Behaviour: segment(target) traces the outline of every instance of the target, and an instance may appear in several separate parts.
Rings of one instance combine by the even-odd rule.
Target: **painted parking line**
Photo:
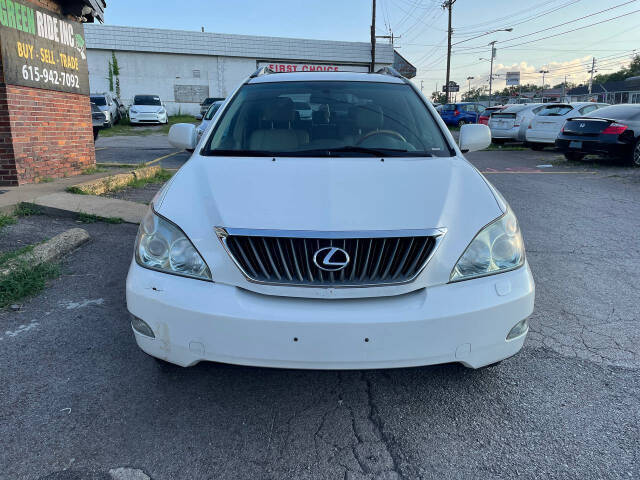
[[[150,166],[151,165],[159,162],[163,160],[171,157],[183,152],[184,151],[178,151],[171,153],[155,159],[145,163],[146,166]]]

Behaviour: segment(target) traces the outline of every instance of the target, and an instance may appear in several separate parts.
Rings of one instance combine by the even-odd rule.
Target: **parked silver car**
[[[105,127],[110,127],[115,124],[120,120],[121,116],[119,109],[120,102],[116,101],[113,95],[108,92],[100,94],[90,94],[90,101],[96,105],[105,115]]]
[[[491,114],[488,124],[491,131],[492,139],[493,143],[501,143],[507,141],[515,141],[524,142],[527,129],[531,120],[545,105],[540,103],[529,103],[527,104],[513,104]]]

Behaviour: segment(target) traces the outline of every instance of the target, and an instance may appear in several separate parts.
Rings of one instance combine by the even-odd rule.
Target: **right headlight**
[[[171,222],[155,213],[152,206],[147,212],[140,225],[136,241],[135,252],[135,257],[138,264],[143,267],[167,273],[204,280],[212,281],[211,273],[206,263],[194,246],[181,229]]]
[[[525,257],[524,244],[517,220],[510,207],[506,213],[482,229],[471,242],[451,272],[450,281],[458,281],[490,275],[518,268],[524,264]]]

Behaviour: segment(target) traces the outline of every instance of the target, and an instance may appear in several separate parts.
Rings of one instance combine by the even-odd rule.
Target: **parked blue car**
[[[470,123],[472,124],[477,123],[480,114],[487,108],[480,104],[469,102],[459,102],[461,103],[447,104],[443,105],[439,113],[447,125],[456,126],[461,126]]]

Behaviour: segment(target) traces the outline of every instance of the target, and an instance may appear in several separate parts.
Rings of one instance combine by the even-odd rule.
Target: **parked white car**
[[[119,101],[109,92],[98,94],[90,94],[90,101],[96,105],[104,114],[105,118],[104,127],[109,128],[120,121]]]
[[[166,110],[161,101],[159,96],[155,95],[136,95],[132,104],[129,110],[130,123],[133,125],[142,124],[168,124],[168,115]]]
[[[478,369],[518,353],[524,342],[534,303],[534,285],[516,215],[495,188],[463,156],[463,152],[487,148],[491,135],[486,125],[464,125],[459,132],[459,148],[436,111],[415,86],[390,68],[381,73],[314,72],[269,74],[263,68],[246,80],[233,94],[199,143],[194,124],[177,124],[170,129],[169,141],[178,148],[196,150],[190,159],[155,197],[139,228],[126,285],[127,304],[137,345],[151,356],[187,367],[203,360],[269,367],[326,369],[390,368],[456,362]],[[293,99],[305,96],[314,110],[324,112],[321,120],[303,121],[297,117]]]
[[[503,110],[492,113],[489,119],[488,125],[491,131],[492,139],[493,143],[500,143],[506,141],[525,141],[527,128],[531,120],[545,105],[537,103],[529,104],[517,104],[507,105]]]
[[[582,116],[588,113],[608,105],[604,103],[584,102],[577,102],[573,103],[558,103],[548,104],[538,111],[536,115],[531,121],[526,133],[526,141],[533,150],[540,150],[547,146],[553,146],[557,137],[567,119],[576,116]]]
[[[196,129],[198,141],[210,124],[215,115],[223,104],[224,100],[213,101],[208,110],[205,114],[200,124]]]

